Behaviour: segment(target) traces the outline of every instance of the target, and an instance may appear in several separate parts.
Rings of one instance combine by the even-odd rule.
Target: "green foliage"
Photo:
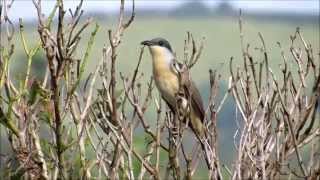
[[[73,93],[78,86],[85,70],[89,57],[90,54],[92,49],[93,45],[95,42],[96,35],[99,29],[99,26],[97,22],[94,29],[92,32],[86,48],[85,54],[81,62],[79,72],[78,78],[70,91],[69,94],[73,94]]]

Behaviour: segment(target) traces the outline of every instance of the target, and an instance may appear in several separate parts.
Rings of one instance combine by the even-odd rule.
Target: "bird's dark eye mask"
[[[155,38],[151,40],[147,40],[140,43],[143,45],[150,46],[156,45],[167,48],[169,51],[173,52],[171,47],[168,41],[163,38]]]

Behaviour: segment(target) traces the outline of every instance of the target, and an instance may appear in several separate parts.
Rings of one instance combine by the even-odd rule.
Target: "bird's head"
[[[162,38],[155,38],[151,40],[146,40],[140,43],[143,45],[148,46],[151,53],[153,57],[161,56],[164,57],[173,58],[174,56],[172,49],[169,43],[166,39]]]

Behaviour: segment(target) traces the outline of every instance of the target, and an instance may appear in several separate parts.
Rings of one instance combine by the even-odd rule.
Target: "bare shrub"
[[[210,146],[204,151],[197,140],[191,151],[183,141],[188,127],[189,116],[179,105],[179,99],[185,98],[183,92],[177,96],[177,113],[170,112],[160,98],[153,96],[154,86],[152,77],[147,83],[141,81],[142,71],[140,67],[145,47],[141,48],[136,67],[131,73],[125,74],[117,71],[117,54],[121,53],[118,48],[126,29],[130,27],[135,18],[135,4],[133,0],[130,17],[125,17],[124,0],[121,1],[118,23],[114,31],[108,30],[107,46],[101,49],[101,59],[93,72],[86,77],[85,73],[99,25],[95,24],[86,46],[84,56],[80,57],[75,51],[83,41],[83,32],[95,22],[90,18],[82,23],[82,0],[74,10],[65,11],[63,0],[58,0],[50,15],[45,18],[41,6],[41,0],[33,0],[38,16],[38,43],[32,48],[26,40],[23,23],[20,19],[19,29],[15,29],[13,24],[7,15],[14,1],[3,0],[1,5],[0,83],[1,93],[0,120],[13,153],[0,156],[5,160],[3,173],[7,178],[20,177],[27,179],[149,179],[192,179],[203,157],[208,160],[208,178],[213,179],[231,178],[236,179],[277,179],[285,177],[316,179],[320,175],[319,141],[320,132],[319,115],[320,72],[320,58],[315,56],[311,46],[304,39],[299,28],[291,37],[291,45],[289,50],[283,49],[278,42],[283,61],[280,66],[282,74],[278,77],[269,66],[269,58],[267,46],[260,32],[257,37],[261,40],[261,52],[264,58],[261,62],[251,55],[249,44],[245,44],[241,17],[239,21],[243,59],[240,60],[243,64],[235,68],[233,64],[234,60],[230,58],[230,74],[228,80],[228,89],[224,94],[222,100],[218,102],[219,88],[221,77],[216,71],[209,70],[210,95],[204,122],[210,136],[202,142]],[[220,163],[218,153],[218,140],[217,118],[228,96],[234,99],[235,113],[240,116],[237,120],[238,128],[233,137],[237,155],[231,168]],[[188,80],[190,76],[189,71],[199,60],[204,48],[203,40],[198,46],[192,35],[188,31],[184,46],[184,67],[179,76]],[[16,79],[10,76],[9,67],[16,49],[12,38],[18,34],[27,59],[27,74],[20,83],[16,83]],[[30,74],[34,57],[40,50],[44,52],[48,66],[45,75],[41,81],[33,79]],[[137,148],[137,135],[146,137],[143,152]],[[151,104],[155,104],[156,120],[151,120],[144,114],[152,108]],[[42,137],[39,132],[44,129],[48,132],[49,138]],[[53,26],[53,19],[57,13],[57,26]],[[292,59],[296,66],[288,66]],[[70,18],[66,18],[68,12]]]

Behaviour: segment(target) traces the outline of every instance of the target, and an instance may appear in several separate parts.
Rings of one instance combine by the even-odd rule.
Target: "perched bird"
[[[200,94],[194,83],[190,78],[182,83],[181,82],[181,76],[179,76],[179,70],[181,73],[181,68],[183,68],[183,65],[179,63],[175,58],[173,51],[168,41],[162,38],[155,38],[155,39],[143,41],[141,44],[149,47],[150,52],[152,57],[153,70],[153,74],[156,85],[162,97],[173,112],[176,113],[177,97],[179,92],[179,88],[183,88],[185,91],[185,97],[190,103],[190,120],[188,125],[193,131],[201,143],[203,148],[205,149],[204,139],[206,138],[206,130],[204,124],[204,120],[205,112],[203,106],[203,102]],[[208,160],[206,159],[208,164]]]

